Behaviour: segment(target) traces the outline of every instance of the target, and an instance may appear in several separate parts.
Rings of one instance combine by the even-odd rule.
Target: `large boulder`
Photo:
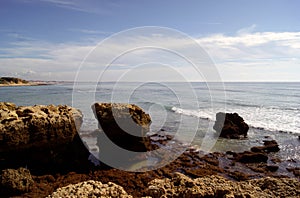
[[[249,128],[248,124],[245,123],[242,117],[241,117],[236,113],[226,113],[220,112],[216,114],[216,119],[213,129],[220,133],[220,137],[235,139],[239,139],[241,135],[245,137],[247,136],[247,131],[248,133]]]
[[[68,166],[75,167],[78,162],[79,167],[84,163],[83,158],[88,158],[88,152],[81,140],[77,132],[81,125],[82,121],[82,113],[77,109],[64,105],[53,106],[53,105],[17,106],[11,103],[0,102],[0,153],[1,157],[0,162],[0,169],[23,166],[23,167],[27,166],[32,170],[48,170],[68,168]]]
[[[141,108],[133,104],[111,103],[95,103],[92,108],[97,119],[99,123],[99,128],[103,130],[107,137],[113,142],[119,146],[125,149],[138,152],[142,152],[146,151],[150,143],[150,138],[146,134],[149,130],[151,119],[149,115],[144,112]]]

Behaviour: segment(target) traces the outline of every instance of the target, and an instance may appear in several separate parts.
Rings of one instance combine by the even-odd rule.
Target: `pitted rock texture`
[[[128,195],[126,191],[120,186],[111,182],[109,182],[106,184],[102,184],[101,182],[97,181],[90,180],[88,181],[83,182],[76,184],[72,184],[58,189],[46,198],[61,198],[59,197],[72,198],[90,197],[92,198],[101,197],[122,198],[132,198],[132,196]]]
[[[82,115],[80,111],[65,105],[53,106],[55,105],[48,105],[22,106],[18,107],[11,103],[6,103],[0,102],[0,152],[28,148],[35,146],[40,148],[43,147],[53,146],[67,143],[72,141],[77,134],[76,124],[80,128],[82,121]]]
[[[194,179],[192,179],[180,173],[175,173],[175,176],[170,179],[169,178],[163,179],[157,179],[153,180],[148,184],[147,193],[150,196],[154,198],[169,197],[177,197],[175,198],[184,197],[189,198],[200,197],[229,197],[261,197],[265,198],[278,197],[300,197],[300,184],[298,180],[289,178],[272,178],[268,177],[259,179],[255,179],[246,181],[238,182],[231,181],[217,175],[206,176]]]
[[[64,105],[47,105],[21,106],[17,107],[14,103],[0,102],[0,169],[26,167],[26,166],[32,171],[39,171],[48,170],[50,171],[56,169],[61,170],[71,168],[67,166],[76,167],[83,167],[87,160],[89,153],[88,151],[82,142],[77,132],[81,125],[82,121],[82,113],[77,109]]]
[[[22,193],[30,191],[34,182],[31,175],[29,170],[25,168],[20,168],[16,170],[14,169],[8,169],[2,170],[1,177],[1,186],[6,189],[6,192],[15,194]]]

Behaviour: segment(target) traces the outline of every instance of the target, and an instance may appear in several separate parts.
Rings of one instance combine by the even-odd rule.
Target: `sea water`
[[[60,83],[44,86],[0,87],[0,101],[12,102],[18,105],[53,104],[64,104],[73,106],[80,109],[84,115],[84,122],[80,131],[84,140],[92,149],[96,144],[96,138],[89,134],[99,127],[90,106],[95,102],[105,102],[134,103],[143,108],[152,117],[151,134],[162,130],[174,134],[176,138],[185,143],[207,151],[239,151],[248,150],[253,146],[262,145],[265,138],[274,139],[279,143],[281,150],[277,155],[282,159],[300,160],[300,141],[298,137],[300,133],[300,83],[281,83],[240,82],[208,84],[203,82],[183,83],[149,82],[145,83],[131,82],[106,82],[102,83],[84,82],[78,83]],[[220,111],[239,114],[250,127],[247,138],[242,140],[230,140],[216,137],[216,132],[212,129],[216,113]]]

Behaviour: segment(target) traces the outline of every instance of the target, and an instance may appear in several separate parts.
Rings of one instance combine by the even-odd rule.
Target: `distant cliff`
[[[29,81],[24,80],[19,78],[11,77],[1,77],[0,80],[0,84],[7,85],[22,84],[29,84]]]
[[[12,77],[0,77],[0,86],[29,86],[46,85],[50,85],[54,83],[51,83],[43,81],[29,81],[18,78]]]

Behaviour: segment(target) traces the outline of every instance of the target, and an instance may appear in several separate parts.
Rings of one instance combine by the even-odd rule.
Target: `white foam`
[[[239,114],[240,116],[244,118],[245,122],[249,124],[252,128],[258,128],[271,131],[277,131],[291,133],[300,134],[300,111],[296,110],[288,109],[284,110],[277,108],[269,107],[242,107],[236,108],[226,108],[226,112],[234,113],[235,112]],[[224,111],[224,109],[218,109],[213,112],[212,109],[201,109],[197,110],[183,109],[176,107],[172,107],[172,111],[179,114],[196,117],[203,119],[215,120],[215,114],[220,111]]]
[[[176,113],[185,115],[189,116],[198,117],[204,119],[208,119],[213,120],[213,118],[212,113],[202,111],[198,110],[193,110],[183,109],[175,107],[173,107],[170,109]]]

